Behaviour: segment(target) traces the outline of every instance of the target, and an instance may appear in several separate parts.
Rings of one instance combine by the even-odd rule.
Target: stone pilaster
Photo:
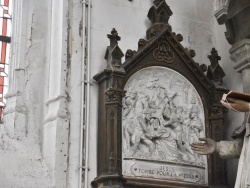
[[[52,178],[54,187],[66,187],[67,180],[68,162],[69,137],[70,119],[69,109],[68,108],[70,95],[69,97],[68,82],[70,61],[69,42],[69,11],[68,13],[69,5],[67,0],[53,0],[51,6],[51,23],[50,34],[51,36],[49,52],[51,54],[49,58],[48,67],[46,74],[47,74],[46,91],[45,89],[46,100],[44,113],[46,113],[44,118],[43,137],[43,156],[48,167]]]
[[[13,1],[13,18],[14,16],[12,27],[12,38],[10,60],[9,81],[8,92],[5,96],[6,100],[6,106],[4,110],[4,115],[3,120],[7,134],[12,138],[16,138],[20,140],[21,139],[26,136],[27,130],[27,120],[26,107],[24,103],[25,74],[26,63],[24,54],[28,51],[24,46],[29,46],[29,41],[28,40],[29,36],[25,36],[31,34],[27,32],[27,31],[32,21],[32,18],[28,19],[29,11],[29,2],[21,0],[19,1]]]
[[[238,72],[242,73],[243,83],[243,91],[249,93],[250,91],[250,86],[249,82],[250,78],[250,39],[244,39],[232,45],[232,47],[230,50],[230,57],[235,64],[234,67]]]
[[[224,24],[227,17],[228,6],[229,0],[216,0],[215,3],[215,10],[214,15],[220,25]]]

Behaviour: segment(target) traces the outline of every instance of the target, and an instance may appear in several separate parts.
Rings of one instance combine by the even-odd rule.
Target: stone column
[[[243,91],[249,93],[250,89],[249,79],[250,77],[250,63],[249,65],[250,59],[250,27],[246,24],[250,17],[250,12],[249,14],[250,6],[250,2],[242,0],[215,0],[215,16],[219,24],[225,24],[227,29],[226,35],[227,41],[233,46],[229,51],[231,55],[230,57],[235,64],[234,67],[238,73],[242,73],[243,83]]]
[[[232,45],[232,47],[230,50],[230,54],[231,54],[230,58],[234,61],[235,64],[234,67],[238,72],[242,73],[243,85],[243,91],[247,93],[250,93],[250,83],[249,85],[250,79],[250,39],[244,39]]]
[[[250,18],[250,1],[240,0],[228,0],[228,5],[227,12],[225,9],[225,15],[220,23],[220,17],[216,15],[215,11],[215,16],[220,24],[226,23],[225,24],[227,30],[225,34],[229,44],[233,45],[230,50],[230,56],[231,60],[235,63],[234,67],[237,72],[242,73],[242,80],[243,92],[249,93],[250,89],[250,63],[249,65],[250,59],[250,50],[249,46],[250,42],[250,29],[249,24],[246,24]],[[235,126],[234,122],[242,122],[242,114],[236,114],[232,117],[230,117],[230,120],[234,120],[227,126],[231,127]],[[228,164],[228,169],[237,171],[236,169],[232,169],[231,161],[229,166]],[[228,173],[230,178],[231,173]],[[218,2],[219,0],[215,0]],[[241,83],[238,84],[241,85]]]
[[[244,39],[232,45],[232,49],[231,47],[230,52],[231,56],[230,57],[234,62],[235,63],[234,67],[238,72],[242,73],[243,83],[243,91],[247,93],[250,93],[250,39]]]
[[[25,65],[26,67],[25,58],[25,54],[27,49],[26,46],[29,45],[28,33],[27,32],[28,28],[31,24],[33,18],[28,18],[29,12],[30,12],[29,7],[29,1],[19,0],[21,1],[13,1],[13,16],[16,19],[13,19],[12,32],[12,36],[11,49],[10,60],[9,85],[8,92],[5,96],[6,100],[6,107],[4,110],[4,116],[3,121],[8,135],[13,138],[21,139],[26,136],[27,128],[27,121],[26,108],[24,103],[24,99],[23,94],[24,96],[25,80]]]
[[[67,91],[69,69],[68,68],[70,61],[69,55],[68,40],[70,30],[68,17],[69,15],[69,7],[68,0],[53,0],[51,3],[50,37],[51,36],[49,48],[49,52],[50,54],[47,71],[46,92],[46,100],[44,113],[45,113],[43,132],[43,155],[53,181],[53,187],[66,187],[68,162],[68,151],[69,143],[68,139],[69,135],[69,128],[70,120],[68,107],[69,99],[68,89]]]
[[[220,25],[223,24],[224,24],[225,20],[227,16],[227,12],[228,8],[229,0],[216,0],[215,3],[215,9],[214,16],[215,16],[217,20]]]

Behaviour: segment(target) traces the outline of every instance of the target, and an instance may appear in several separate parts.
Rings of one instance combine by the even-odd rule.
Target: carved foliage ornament
[[[223,115],[223,108],[222,107],[214,106],[210,109],[211,113],[211,115],[210,113],[211,117],[222,117]]]
[[[105,92],[106,96],[106,102],[120,102],[122,101],[122,97],[124,97],[126,92],[122,90],[116,89],[109,89]]]
[[[170,51],[170,47],[168,43],[166,42],[161,42],[155,50],[154,49],[153,56],[156,61],[169,63],[173,63],[173,62],[175,58],[173,52]]]

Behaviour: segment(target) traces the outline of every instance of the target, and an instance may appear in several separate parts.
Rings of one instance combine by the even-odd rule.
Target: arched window
[[[12,0],[1,0],[0,9],[0,118],[2,121],[2,113],[3,109],[5,106],[5,101],[4,96],[7,92],[8,88],[7,89],[8,81],[9,59],[10,50],[11,34],[11,17],[12,13],[11,9],[12,5]]]

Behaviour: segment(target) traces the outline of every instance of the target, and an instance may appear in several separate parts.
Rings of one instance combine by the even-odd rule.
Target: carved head
[[[160,126],[160,120],[156,117],[151,117],[150,120],[150,125],[155,129],[153,130],[157,130]]]
[[[150,120],[151,116],[152,118],[152,113],[156,111],[154,111],[152,110],[148,108],[149,109],[146,109],[143,113],[144,116],[146,120]]]
[[[137,92],[132,92],[131,94],[131,98],[134,99],[136,99],[137,95]]]
[[[180,115],[183,111],[183,107],[182,106],[178,106],[176,110],[177,115]]]
[[[190,114],[190,118],[192,118],[192,119],[196,117],[198,117],[199,111],[199,110],[197,106],[193,106],[191,109]]]
[[[171,112],[168,105],[166,105],[162,113],[162,114],[164,118],[164,119],[168,120],[170,118]]]
[[[139,39],[138,44],[139,47],[147,45],[146,44],[146,40],[144,39]]]

